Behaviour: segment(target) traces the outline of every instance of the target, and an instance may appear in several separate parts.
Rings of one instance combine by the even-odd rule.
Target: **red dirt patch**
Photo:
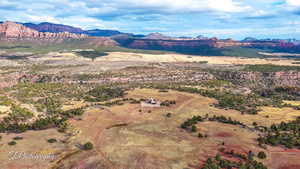
[[[300,165],[290,165],[286,166],[283,166],[278,169],[300,169]]]
[[[232,133],[226,132],[220,132],[215,135],[217,137],[231,137],[234,135]]]

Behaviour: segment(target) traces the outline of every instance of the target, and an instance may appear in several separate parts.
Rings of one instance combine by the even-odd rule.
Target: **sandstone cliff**
[[[65,39],[69,38],[76,39],[80,39],[87,38],[88,36],[84,34],[75,34],[67,32],[55,33],[43,32],[39,32],[30,28],[23,26],[23,25],[8,21],[1,24],[0,25],[0,39],[4,40],[5,39],[10,40],[17,39],[15,40],[30,39]]]
[[[40,32],[36,30],[27,27],[21,24],[19,24],[12,22],[8,21],[1,24],[0,25],[0,41],[9,42],[23,42],[31,44],[45,45],[49,45],[57,43],[59,44],[62,43],[68,43],[76,45],[75,46],[86,47],[90,47],[111,46],[116,46],[119,44],[118,43],[110,38],[106,37],[91,37],[85,34],[78,34],[67,32],[52,33],[48,32]]]

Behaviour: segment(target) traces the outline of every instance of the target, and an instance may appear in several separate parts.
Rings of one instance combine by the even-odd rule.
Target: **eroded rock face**
[[[49,32],[56,33],[63,32],[67,32],[79,34],[86,34],[85,31],[80,28],[75,27],[66,25],[56,24],[45,22],[38,24],[28,23],[22,24],[27,27],[35,30],[41,32]]]
[[[116,46],[119,44],[118,43],[110,38],[106,37],[92,37],[85,34],[78,34],[67,32],[54,33],[46,32],[40,32],[36,30],[27,27],[23,25],[8,21],[1,24],[0,25],[0,39],[1,41],[10,42],[16,42],[35,43],[40,45],[43,44],[45,45],[50,44],[58,44],[66,42],[74,43],[76,45],[91,47],[110,46]]]
[[[1,24],[0,25],[0,38],[3,39],[64,39],[68,38],[79,39],[87,38],[88,36],[84,34],[75,34],[67,32],[55,33],[43,32],[39,32],[30,28],[23,26],[23,25],[8,21]]]

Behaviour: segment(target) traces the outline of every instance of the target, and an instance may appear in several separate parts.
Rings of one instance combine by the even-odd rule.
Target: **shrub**
[[[263,159],[265,159],[267,157],[265,152],[261,151],[258,153],[258,158]]]
[[[14,141],[12,141],[7,144],[11,146],[18,144]]]
[[[17,140],[22,140],[23,138],[24,137],[17,136],[12,139]]]
[[[82,108],[76,108],[78,109],[73,109],[62,112],[62,115],[67,116],[65,117],[70,118],[74,116],[79,116],[83,115],[84,111]]]
[[[191,129],[192,132],[197,132],[197,128],[194,124]]]
[[[93,144],[90,142],[88,142],[83,145],[84,150],[92,150],[93,148]]]
[[[53,143],[57,142],[57,140],[52,138],[50,139],[48,139],[47,142],[49,143]]]

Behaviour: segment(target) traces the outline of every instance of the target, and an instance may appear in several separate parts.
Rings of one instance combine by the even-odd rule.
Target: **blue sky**
[[[228,38],[241,39],[248,36],[260,38],[295,38],[300,39],[300,0],[0,0],[0,20],[4,21],[29,22],[37,23],[42,22],[50,22],[70,25],[80,27],[86,29],[92,29],[96,28],[103,29],[115,29],[126,32],[147,34],[153,32],[159,32],[167,35],[176,36],[194,36],[203,35],[211,37],[216,36],[222,38]]]

